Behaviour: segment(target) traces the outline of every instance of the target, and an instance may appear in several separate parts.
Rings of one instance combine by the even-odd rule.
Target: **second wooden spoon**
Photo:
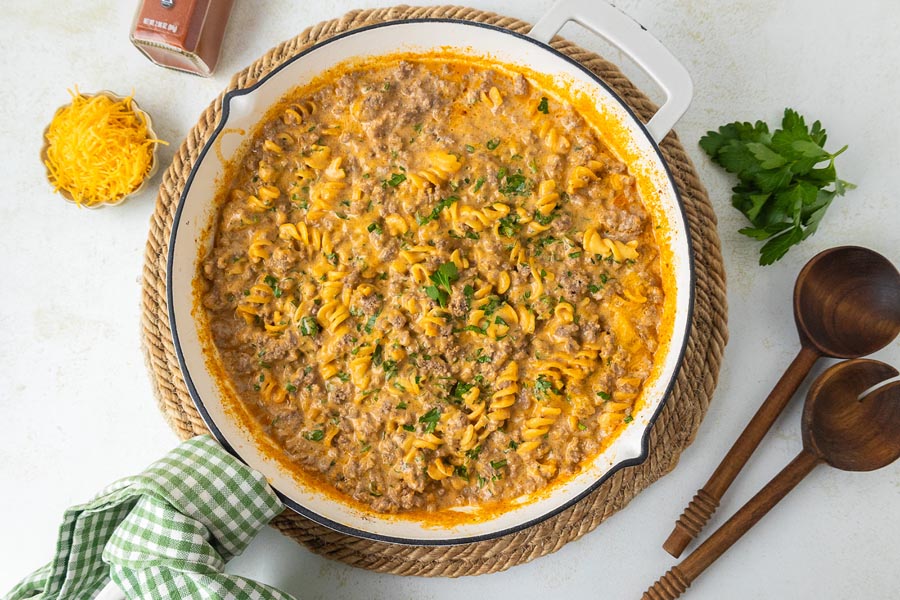
[[[858,359],[840,363],[831,367],[816,380],[809,391],[802,418],[803,449],[798,456],[718,530],[683,561],[669,571],[644,594],[643,600],[673,600],[681,595],[699,574],[727,550],[821,462],[845,471],[870,471],[889,465],[900,456],[900,381],[890,382],[860,398],[863,392],[875,385],[897,375],[897,369],[875,360]]]
[[[801,350],[758,410],[705,485],[699,490],[680,517],[662,548],[677,558],[705,525],[717,508],[722,497],[805,378],[818,358],[825,356],[836,358],[856,358],[875,352],[890,343],[900,332],[900,274],[888,259],[873,251],[862,247],[844,246],[823,251],[811,259],[798,275],[794,290],[794,315],[801,343]]]

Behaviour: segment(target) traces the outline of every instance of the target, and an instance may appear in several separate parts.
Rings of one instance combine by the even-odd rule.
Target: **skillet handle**
[[[655,38],[645,28],[615,7],[602,0],[559,0],[550,9],[531,29],[527,36],[549,45],[551,40],[566,23],[573,21],[580,24],[625,52],[646,72],[650,75],[663,90],[666,96],[666,101],[646,125],[651,137],[659,144],[689,107],[693,94],[693,83],[685,67]]]

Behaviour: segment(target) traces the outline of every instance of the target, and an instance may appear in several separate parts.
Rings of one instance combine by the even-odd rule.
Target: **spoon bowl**
[[[873,353],[890,343],[900,332],[900,274],[888,259],[869,249],[853,246],[843,246],[821,252],[806,264],[798,276],[794,290],[794,316],[803,346],[812,345],[821,355],[839,358],[854,358]]]
[[[898,371],[891,366],[877,361],[860,359],[841,363],[831,368],[811,387],[802,417],[803,444],[805,448],[832,466],[847,471],[870,471],[884,467],[900,457],[900,381],[891,382],[863,396],[864,392],[879,383],[898,375]]]
[[[801,344],[799,352],[704,486],[696,494],[677,521],[674,529],[663,545],[664,549],[677,558],[705,525],[718,507],[722,497],[820,357],[857,358],[883,348],[900,334],[900,274],[889,260],[876,252],[862,247],[844,246],[823,251],[811,259],[798,274],[793,295],[794,316]]]
[[[900,457],[900,381],[893,381],[868,392],[873,386],[898,375],[898,370],[876,360],[856,359],[832,366],[815,381],[808,394],[802,418],[803,449],[776,477],[752,498],[730,519],[683,561],[671,569],[645,592],[642,600],[674,600],[684,593],[694,580],[764,516],[818,465],[823,463],[847,471],[871,471],[888,465]]]

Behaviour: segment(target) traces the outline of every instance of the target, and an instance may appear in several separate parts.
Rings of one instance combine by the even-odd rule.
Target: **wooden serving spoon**
[[[718,507],[722,497],[818,359],[823,356],[837,358],[857,358],[877,351],[895,339],[900,331],[900,274],[888,259],[869,249],[851,246],[843,246],[823,251],[811,259],[799,273],[794,290],[794,316],[801,343],[800,351],[704,486],[697,493],[677,521],[674,529],[663,545],[665,550],[677,558],[705,525]]]
[[[643,600],[673,600],[681,595],[699,575],[730,547],[821,462],[845,471],[870,471],[889,465],[900,456],[900,381],[891,382],[862,397],[862,393],[876,384],[898,375],[898,370],[876,360],[858,359],[843,362],[829,368],[814,382],[807,397],[802,418],[803,449],[796,458],[707,540],[678,565],[672,568],[643,595]]]

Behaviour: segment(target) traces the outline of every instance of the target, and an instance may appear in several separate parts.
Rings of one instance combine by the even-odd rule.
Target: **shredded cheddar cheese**
[[[65,190],[77,204],[88,206],[115,201],[136,190],[152,168],[154,144],[166,142],[150,138],[145,118],[134,109],[131,96],[118,101],[101,94],[89,97],[80,94],[76,88],[71,104],[58,110],[45,133],[48,144],[45,163],[50,181],[56,191]]]

